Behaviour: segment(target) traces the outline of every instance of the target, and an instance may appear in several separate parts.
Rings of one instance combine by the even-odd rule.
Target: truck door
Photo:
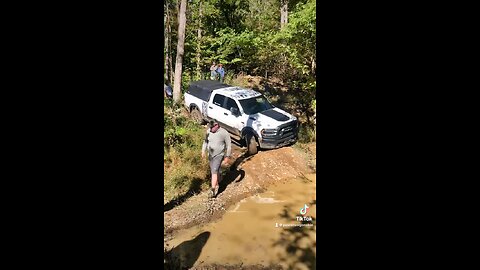
[[[210,103],[208,109],[208,113],[209,117],[217,120],[223,128],[230,132],[234,134],[239,134],[235,127],[233,118],[237,118],[227,109],[227,103],[229,98],[221,94],[215,94],[212,103]],[[231,98],[229,104],[233,101]]]
[[[224,109],[223,113],[225,124],[230,127],[231,127],[231,132],[236,135],[240,136],[240,131],[242,130],[243,126],[241,123],[242,119],[238,104],[237,103],[234,99],[228,97],[224,98],[226,99],[223,108]],[[232,108],[236,109],[237,114],[235,116],[232,112]]]
[[[208,117],[211,118],[216,119],[221,125],[223,127],[225,126],[225,122],[224,108],[223,108],[225,101],[225,96],[221,94],[215,94],[211,103],[208,103]]]

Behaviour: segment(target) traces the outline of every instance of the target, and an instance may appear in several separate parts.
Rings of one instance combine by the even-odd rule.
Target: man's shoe
[[[212,198],[215,196],[215,190],[216,189],[212,188],[211,187],[209,197]]]
[[[219,189],[219,185],[217,185],[214,191],[214,196],[215,198],[218,194]]]

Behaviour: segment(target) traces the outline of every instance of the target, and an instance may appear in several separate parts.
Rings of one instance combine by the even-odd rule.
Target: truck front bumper
[[[273,149],[282,147],[291,144],[295,143],[298,139],[297,133],[288,137],[277,139],[270,139],[264,138],[259,140],[260,148],[267,149]]]

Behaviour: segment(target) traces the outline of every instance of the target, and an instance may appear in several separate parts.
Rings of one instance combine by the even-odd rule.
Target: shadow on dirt
[[[308,224],[313,222],[314,226],[312,227],[291,227],[285,228],[281,233],[280,239],[275,242],[272,246],[279,246],[285,249],[287,255],[280,258],[281,261],[288,264],[290,269],[300,269],[298,268],[316,269],[316,241],[315,237],[316,229],[316,219],[312,217],[312,221],[302,221],[301,224]],[[280,216],[280,217],[295,221],[296,217],[297,216],[290,214],[299,212],[286,206]],[[316,205],[316,200],[312,200],[308,205]]]
[[[181,244],[168,251],[164,251],[164,269],[174,270],[181,269],[191,269],[199,257],[202,250],[209,238],[211,233],[207,231],[200,234],[191,240],[182,242]]]
[[[237,183],[243,180],[245,176],[245,171],[242,169],[238,169],[238,167],[243,161],[247,159],[246,155],[244,152],[242,155],[237,158],[234,162],[228,169],[222,177],[222,179],[219,184],[219,190],[217,196],[223,192],[226,188],[227,186],[233,182]]]
[[[166,212],[181,204],[187,200],[190,197],[201,192],[201,185],[204,180],[203,180],[199,178],[194,178],[191,183],[187,192],[179,197],[171,201],[164,205],[164,212]]]
[[[245,170],[238,170],[238,166],[245,160],[249,158],[245,156],[245,152],[239,156],[239,157],[235,159],[234,163],[229,167],[222,177],[222,180],[219,184],[219,191],[217,195],[224,191],[228,185],[234,182],[236,183],[242,181],[245,176]],[[171,210],[175,207],[180,205],[184,202],[189,198],[196,194],[200,193],[202,191],[201,184],[206,181],[210,181],[206,179],[195,178],[193,179],[187,192],[179,197],[175,199],[170,201],[164,205],[164,212]],[[209,174],[208,178],[209,180],[211,176]]]

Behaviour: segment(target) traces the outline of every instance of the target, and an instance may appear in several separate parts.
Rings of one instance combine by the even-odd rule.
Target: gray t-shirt
[[[219,155],[224,155],[225,149],[227,158],[231,155],[231,141],[229,133],[224,129],[220,127],[217,131],[218,132],[212,133],[209,128],[207,132],[208,136],[208,144],[205,140],[202,147],[202,154],[206,150],[208,150],[209,155],[210,159]]]

